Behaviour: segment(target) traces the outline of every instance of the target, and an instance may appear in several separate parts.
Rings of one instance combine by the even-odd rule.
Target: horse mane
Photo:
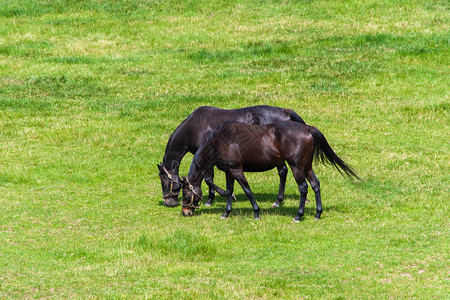
[[[219,134],[221,133],[223,129],[233,123],[237,123],[237,121],[227,121],[221,124],[215,129],[209,135],[203,142],[199,150],[195,153],[191,164],[191,168],[199,167],[198,166],[198,161],[202,152],[200,149],[207,147],[209,147],[209,143]]]
[[[202,178],[205,176],[206,169],[202,168],[204,165],[202,162],[203,159],[211,159],[208,154],[211,146],[211,142],[217,135],[221,133],[222,129],[231,123],[236,121],[227,121],[221,124],[209,134],[195,154],[192,160],[190,168],[189,167],[188,177],[194,174],[201,174]],[[198,169],[203,169],[202,173],[198,173]]]
[[[182,125],[188,120],[190,116],[189,116],[183,120],[177,127],[169,136],[168,142],[167,142],[163,159],[163,163],[165,162],[166,156],[168,149],[168,148],[172,141],[174,136]]]
[[[216,135],[226,126],[227,126],[232,123],[236,123],[238,121],[232,120],[231,121],[227,121],[221,124],[213,130],[209,136],[207,137],[203,143],[204,144],[210,140]]]
[[[170,135],[169,138],[167,145],[168,144],[172,141],[174,135],[181,126],[186,122],[188,118],[185,118],[177,127]]]

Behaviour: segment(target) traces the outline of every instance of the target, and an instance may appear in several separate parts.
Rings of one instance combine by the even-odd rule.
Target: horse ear
[[[159,169],[161,172],[163,168],[162,167],[162,162],[161,164],[157,164],[158,169]]]
[[[182,176],[182,184],[185,185],[187,184],[187,180],[185,176]]]

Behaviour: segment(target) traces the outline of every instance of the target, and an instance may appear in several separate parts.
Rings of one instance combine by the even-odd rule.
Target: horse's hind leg
[[[299,208],[297,214],[298,215],[294,218],[293,222],[299,222],[300,219],[304,214],[305,203],[307,198],[308,189],[308,185],[305,178],[304,172],[300,170],[297,168],[291,166],[291,168],[293,172],[294,177],[298,185],[298,186],[300,193],[300,199]]]
[[[254,213],[254,218],[256,219],[260,219],[259,214],[260,209],[256,202],[254,198],[251,190],[245,177],[242,169],[233,169],[235,170],[230,170],[230,172],[238,183],[240,184],[246,195],[249,199],[252,205]]]
[[[307,178],[311,186],[315,193],[316,205],[316,219],[320,219],[320,217],[323,211],[321,200],[320,183],[316,176],[314,172],[311,168],[308,174]]]
[[[215,195],[215,193],[212,187],[209,187],[209,193],[208,198],[204,205],[207,206],[211,206],[213,201],[214,201]],[[213,182],[214,174],[214,168],[212,168],[206,175],[205,181],[211,180],[209,181]]]
[[[233,192],[234,188],[234,179],[232,175],[228,172],[226,174],[226,186],[228,195],[227,198],[226,211],[222,214],[221,219],[225,219],[226,218],[231,214],[232,208],[232,200],[234,196]]]
[[[279,189],[279,190],[276,202],[271,206],[273,207],[279,207],[283,201],[284,197],[286,181],[288,170],[288,169],[285,163],[283,166],[277,167],[278,173],[280,178]]]

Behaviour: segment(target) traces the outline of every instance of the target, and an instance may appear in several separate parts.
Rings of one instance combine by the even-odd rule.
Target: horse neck
[[[162,165],[168,170],[173,170],[178,176],[178,172],[180,164],[180,163],[186,152],[178,151],[167,151],[166,149],[166,152],[164,156],[163,163]]]
[[[207,151],[205,151],[207,147],[202,146],[197,152],[194,156],[191,165],[188,175],[188,179],[193,186],[200,186],[203,179],[206,175],[210,168],[214,166],[215,158],[206,156]]]
[[[187,152],[186,147],[183,140],[181,140],[182,135],[179,131],[179,128],[177,128],[170,138],[167,144],[163,160],[163,165],[166,169],[173,170],[178,174],[179,167],[181,161]]]

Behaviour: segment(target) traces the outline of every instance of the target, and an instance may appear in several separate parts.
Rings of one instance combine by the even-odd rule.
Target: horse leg
[[[300,199],[299,208],[297,214],[298,215],[294,218],[293,222],[299,222],[300,218],[304,215],[304,211],[308,190],[308,185],[306,181],[304,173],[296,168],[291,167],[293,172],[294,177],[298,185],[298,186],[300,193]]]
[[[323,212],[321,200],[320,183],[316,176],[314,172],[311,167],[309,173],[308,171],[308,176],[307,178],[311,186],[315,193],[316,205],[316,216],[315,218],[319,220],[322,213]]]
[[[227,217],[231,214],[232,208],[232,200],[234,197],[233,191],[234,189],[234,179],[232,175],[228,172],[226,174],[226,186],[228,195],[226,200],[227,202],[226,207],[226,211],[222,214],[221,219],[222,219],[229,218]]]
[[[237,182],[240,184],[246,195],[249,199],[251,203],[254,213],[254,218],[256,219],[260,219],[259,213],[260,209],[256,202],[254,198],[251,190],[246,179],[242,169],[233,169],[235,170],[230,170],[231,173]]]
[[[285,163],[284,162],[283,166],[277,167],[278,173],[280,178],[279,189],[279,190],[276,202],[271,206],[273,207],[279,207],[283,201],[284,197],[286,181],[288,170],[288,169]]]
[[[208,198],[204,205],[209,207],[210,206],[211,206],[213,201],[215,197],[215,193],[212,187],[210,185],[209,187],[209,193]],[[213,168],[206,174],[205,178],[205,182],[209,182],[207,181],[213,182],[214,174],[214,168]]]

